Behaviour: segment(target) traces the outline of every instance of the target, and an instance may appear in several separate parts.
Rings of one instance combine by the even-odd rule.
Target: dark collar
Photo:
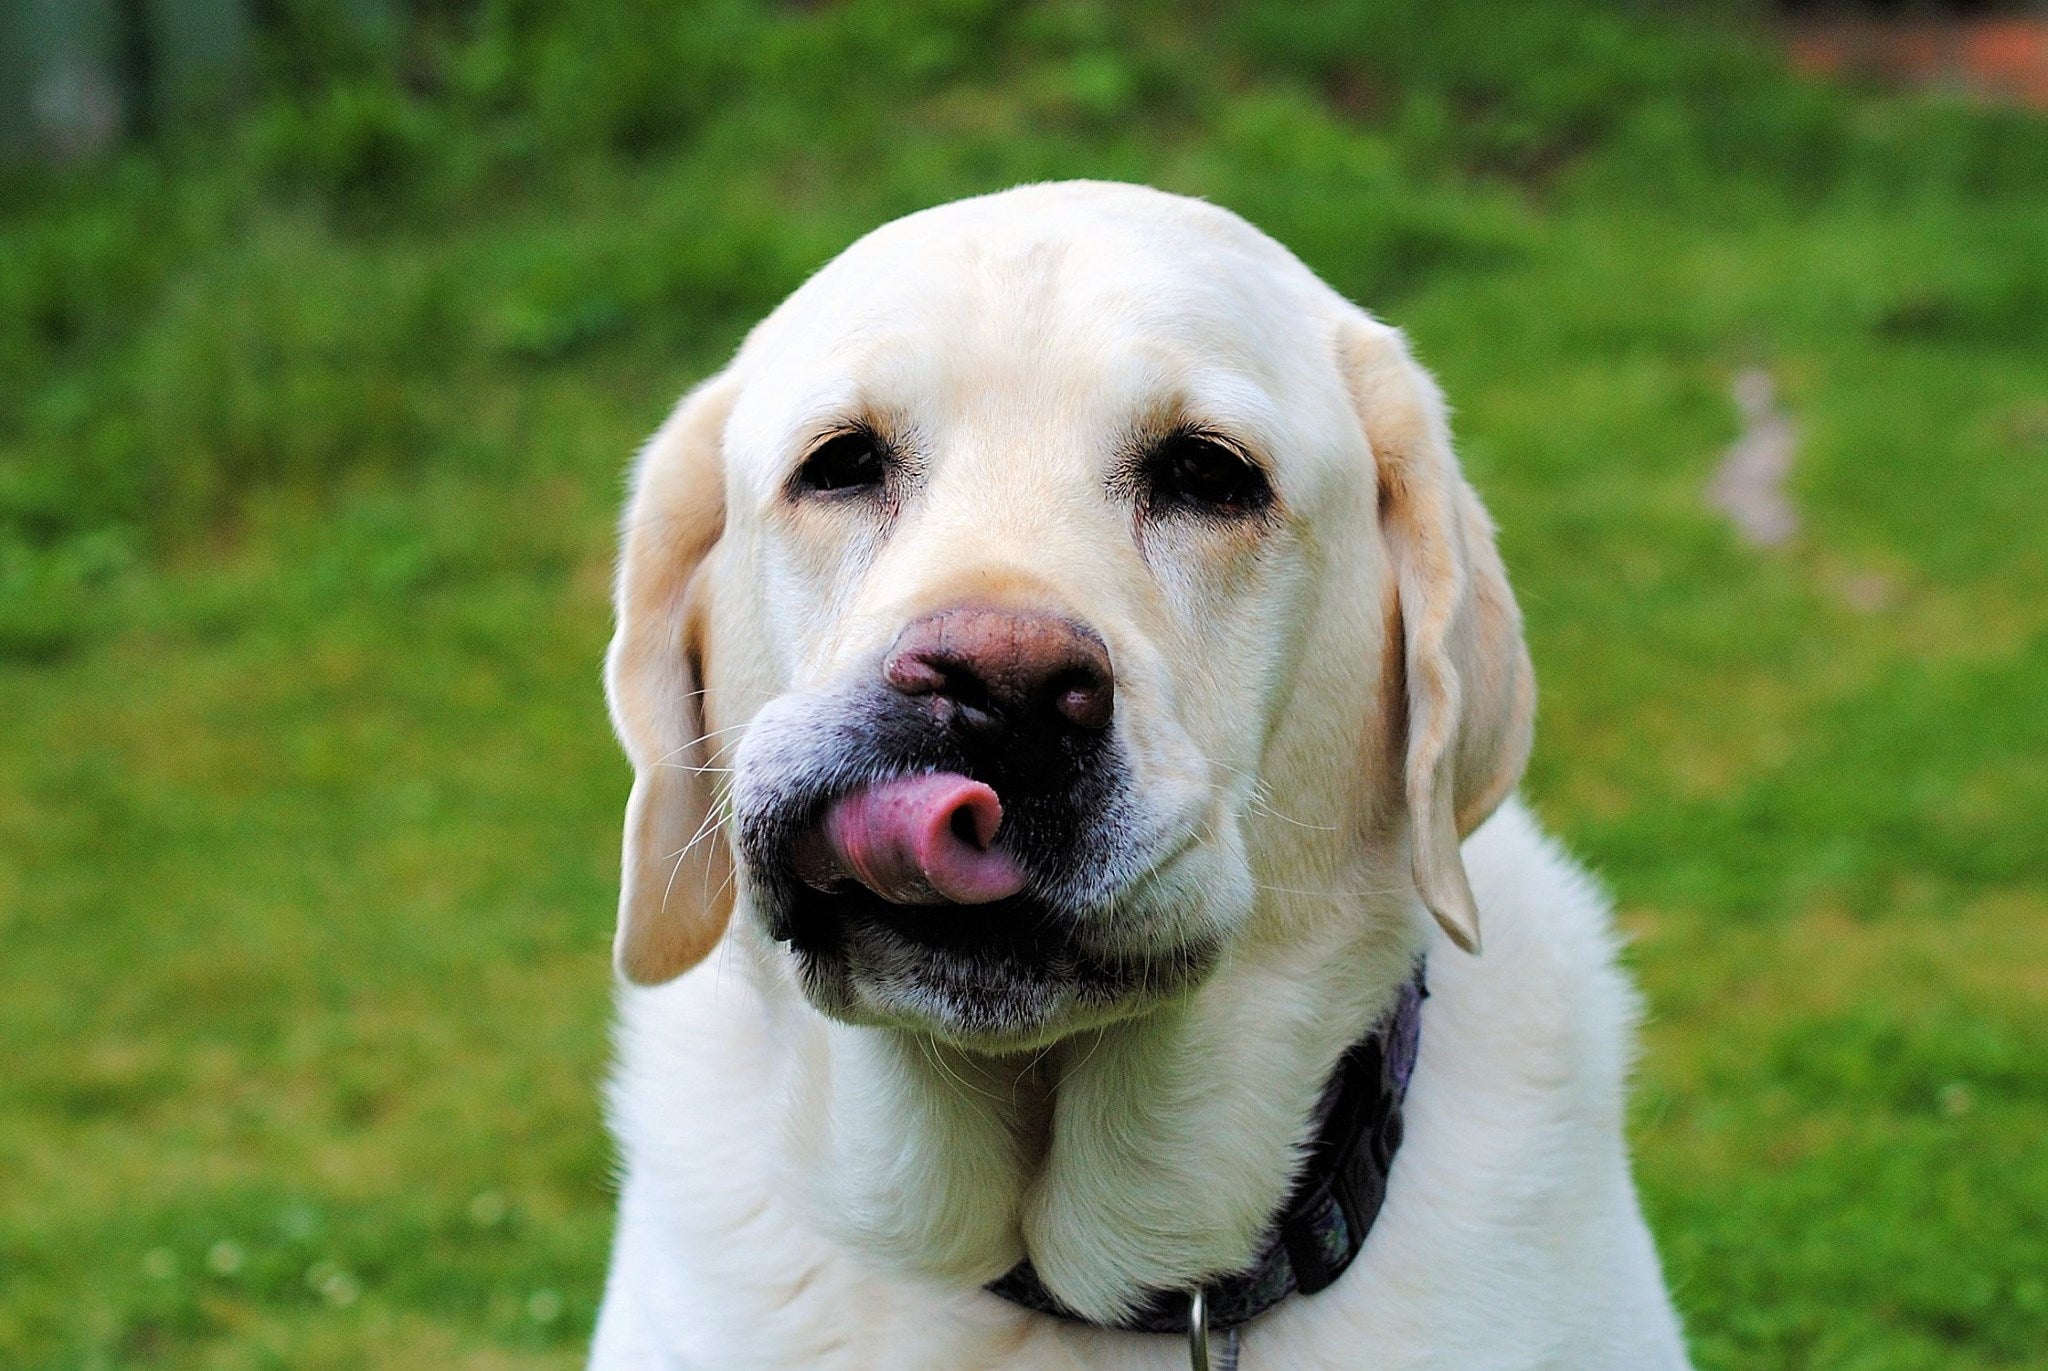
[[[1427,994],[1421,966],[1375,1029],[1344,1053],[1318,1104],[1316,1132],[1289,1195],[1269,1224],[1254,1260],[1244,1269],[1205,1284],[1209,1327],[1221,1331],[1239,1328],[1295,1293],[1314,1294],[1333,1284],[1359,1253],[1381,1207],[1393,1158],[1402,1138],[1402,1108],[1418,1050],[1421,1004]],[[1189,1291],[1155,1289],[1127,1318],[1106,1326],[1127,1331],[1182,1334],[1188,1330]],[[1026,1259],[986,1288],[1023,1307],[1079,1322],[1089,1322],[1058,1303]]]

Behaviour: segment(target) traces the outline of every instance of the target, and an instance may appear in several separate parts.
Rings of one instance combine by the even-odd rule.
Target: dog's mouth
[[[1160,950],[1115,946],[1111,901],[1075,900],[1056,882],[1033,877],[1047,862],[1034,847],[1028,804],[1012,824],[995,787],[959,772],[937,771],[864,782],[810,805],[771,840],[748,842],[750,874],[759,890],[769,934],[790,949],[804,993],[821,1009],[844,1021],[930,1031],[966,1046],[1017,1051],[1138,1010],[1182,989],[1214,963],[1214,946],[1182,940]]]
[[[805,993],[817,1007],[845,1022],[929,1031],[963,1046],[1000,1051],[1025,1050],[1093,1025],[1128,1015],[1175,993],[1205,973],[1215,960],[1213,947],[1182,944],[1161,955],[1118,956],[1098,949],[1079,933],[1069,913],[1025,893],[978,905],[893,903],[854,883],[824,891],[807,887],[790,903],[787,943]]]

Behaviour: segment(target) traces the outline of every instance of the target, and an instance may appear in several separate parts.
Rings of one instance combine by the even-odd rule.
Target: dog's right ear
[[[644,448],[637,462],[623,524],[616,592],[616,628],[606,659],[605,681],[613,725],[636,774],[625,815],[620,902],[614,952],[617,971],[631,982],[648,986],[674,978],[703,959],[722,937],[733,907],[733,864],[723,829],[719,788],[711,783],[704,689],[710,554],[723,532],[725,517],[723,434],[737,385],[723,374],[692,390]]]

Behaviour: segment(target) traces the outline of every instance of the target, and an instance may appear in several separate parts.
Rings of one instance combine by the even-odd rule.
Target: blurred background
[[[1276,234],[1340,289],[1407,329],[1455,402],[1463,459],[1501,525],[1543,688],[1530,800],[1614,888],[1650,1010],[1631,1126],[1646,1200],[1702,1368],[2048,1367],[2048,117],[2048,11],[2026,8],[1390,0],[1124,3],[405,0],[3,0],[0,43],[0,1365],[23,1368],[573,1368],[600,1294],[612,1194],[600,1116],[619,814],[629,777],[608,735],[597,677],[622,466],[676,397],[805,275],[870,226],[918,207],[1039,177],[1120,177],[1214,198]]]

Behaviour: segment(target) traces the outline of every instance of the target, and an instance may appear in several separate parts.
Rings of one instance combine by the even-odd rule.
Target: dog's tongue
[[[992,845],[1002,818],[1002,806],[993,788],[956,773],[938,773],[883,781],[843,795],[829,804],[799,863],[805,881],[824,889],[849,876],[887,902],[913,905],[988,903],[1018,893],[1026,879],[1012,856]]]

